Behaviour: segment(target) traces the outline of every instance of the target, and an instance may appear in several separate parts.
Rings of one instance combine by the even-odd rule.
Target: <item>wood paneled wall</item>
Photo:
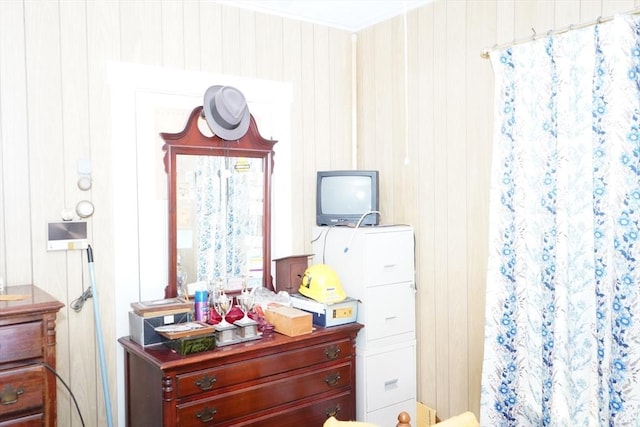
[[[0,273],[8,284],[35,283],[66,304],[58,319],[58,372],[75,394],[87,426],[106,425],[91,301],[78,314],[68,306],[90,285],[84,252],[46,252],[45,222],[59,219],[61,211],[88,197],[96,206],[96,214],[89,220],[109,370],[112,403],[116,401],[116,346],[112,264],[116,250],[113,240],[112,182],[119,158],[133,153],[112,151],[107,64],[112,61],[267,79],[292,83],[292,180],[293,247],[296,253],[309,253],[311,227],[314,221],[315,170],[350,168],[353,159],[360,168],[377,168],[381,173],[383,222],[412,224],[416,230],[418,302],[419,398],[444,417],[469,409],[478,412],[482,353],[489,173],[491,158],[493,80],[490,63],[479,55],[483,48],[525,37],[535,28],[537,33],[634,9],[635,0],[437,0],[422,8],[359,32],[355,44],[348,32],[220,5],[208,0],[0,0]],[[59,425],[76,426],[81,424],[68,392],[59,385]],[[77,160],[90,159],[94,184],[89,193],[77,189]],[[352,94],[357,92],[357,157],[352,158]],[[123,408],[114,406],[115,419],[123,425]]]

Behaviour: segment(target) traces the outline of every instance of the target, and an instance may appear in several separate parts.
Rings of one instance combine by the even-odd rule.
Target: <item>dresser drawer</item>
[[[45,375],[44,368],[39,365],[32,365],[32,366],[0,371],[0,417],[5,418],[12,415],[30,410],[36,410],[43,407],[43,385],[45,381]]]
[[[334,416],[338,419],[347,420],[351,420],[355,419],[355,408],[353,404],[354,395],[352,390],[348,390],[342,393],[328,397],[314,398],[292,408],[287,408],[276,412],[272,412],[267,415],[257,417],[253,416],[244,420],[235,420],[228,424],[216,424],[216,426],[253,427],[308,427],[322,426],[328,417]]]
[[[41,413],[31,415],[5,421],[0,421],[0,427],[42,427],[44,422],[44,415],[45,414]]]
[[[256,359],[224,365],[191,373],[177,375],[177,395],[179,399],[199,393],[215,390],[249,381],[258,379],[322,363],[333,361],[339,362],[348,359],[352,356],[353,346],[348,338],[338,341],[261,357]]]
[[[366,400],[366,412],[371,412],[390,405],[414,398],[416,394],[416,388],[415,367],[416,363],[415,352],[415,346],[411,345],[376,354],[371,354],[361,359],[363,371],[367,393]]]
[[[224,393],[195,401],[177,405],[177,417],[178,425],[183,426],[222,425],[218,424],[266,411],[284,405],[325,393],[338,392],[351,389],[352,363],[345,363],[340,365],[327,367],[289,376],[281,375],[279,379],[273,379],[237,390]]]
[[[5,363],[41,357],[43,353],[42,332],[42,322],[30,322],[28,323],[21,323],[0,327],[0,363]]]

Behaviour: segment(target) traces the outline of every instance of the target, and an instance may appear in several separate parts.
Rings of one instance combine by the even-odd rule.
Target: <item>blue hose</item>
[[[95,284],[95,273],[93,263],[93,253],[90,244],[87,249],[89,275],[92,289],[92,295],[96,330],[99,352],[103,389],[103,393],[108,427],[112,427],[113,423],[110,399],[108,379],[106,367],[105,355],[98,300],[98,293]]]

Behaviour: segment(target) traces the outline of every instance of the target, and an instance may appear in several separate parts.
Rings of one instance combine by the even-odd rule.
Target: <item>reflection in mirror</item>
[[[204,135],[199,128],[203,120],[201,105],[193,110],[183,131],[175,134],[162,133],[165,169],[168,175],[169,243],[169,282],[165,290],[165,298],[178,296],[179,285],[196,285],[189,288],[189,295],[196,288],[207,288],[207,283],[222,280],[228,290],[240,290],[246,279],[246,286],[262,285],[273,290],[271,274],[271,199],[270,195],[275,141],[262,138],[259,133],[254,118],[250,118],[249,131],[238,141],[227,141],[215,136]]]
[[[191,155],[178,155],[176,161],[176,176],[177,204],[176,215],[178,262],[178,280],[188,284],[232,279],[227,285],[227,289],[237,289],[242,283],[233,283],[245,278],[248,288],[262,284],[263,272],[263,211],[264,175],[263,160],[259,158]]]

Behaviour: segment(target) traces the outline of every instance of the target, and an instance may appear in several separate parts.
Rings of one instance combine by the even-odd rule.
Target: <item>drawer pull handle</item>
[[[333,387],[337,385],[341,378],[340,374],[338,373],[328,375],[325,379],[325,383],[330,386]]]
[[[0,400],[3,405],[10,405],[14,404],[18,402],[18,397],[24,393],[24,391],[22,387],[15,389],[10,385],[6,385],[4,390],[0,395]]]
[[[385,382],[384,385],[385,390],[389,390],[397,388],[398,384],[398,379],[394,379]]]
[[[217,380],[216,376],[211,377],[207,375],[206,375],[201,378],[195,381],[195,385],[204,391],[205,390],[209,390],[213,388],[213,386]]]
[[[340,405],[338,403],[334,408],[330,408],[325,411],[325,414],[327,418],[334,417],[336,417],[340,411],[341,409]]]
[[[342,350],[338,347],[336,346],[332,346],[325,349],[325,353],[326,357],[330,360],[332,360],[336,359],[339,355],[341,351]]]
[[[217,408],[210,408],[206,406],[205,407],[202,411],[196,413],[196,417],[203,423],[207,423],[213,421],[214,416],[217,412]]]
[[[397,318],[397,316],[387,316],[386,318],[385,316],[385,321],[388,321],[393,320]]]

